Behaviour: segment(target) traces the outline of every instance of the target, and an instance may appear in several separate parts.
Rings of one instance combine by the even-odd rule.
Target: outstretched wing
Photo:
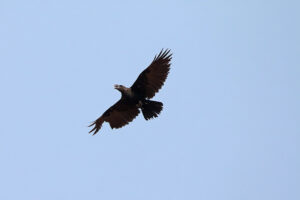
[[[142,97],[150,99],[151,98],[155,95],[155,93],[159,91],[163,85],[168,75],[170,68],[170,63],[172,56],[172,54],[170,54],[170,50],[166,49],[167,50],[161,50],[161,52],[156,56],[155,57],[151,64],[139,75],[137,79],[131,87],[132,90],[136,93],[142,96]]]
[[[104,122],[108,122],[113,130],[113,128],[120,128],[126,125],[134,119],[139,113],[140,112],[136,105],[128,103],[125,99],[121,99],[120,100],[103,113],[104,114],[100,117],[90,125],[89,126],[89,127],[94,126],[92,130],[88,133],[94,132],[93,135],[95,135],[100,129],[103,123]]]

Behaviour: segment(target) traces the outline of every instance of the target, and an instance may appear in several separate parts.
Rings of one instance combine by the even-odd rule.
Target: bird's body
[[[120,128],[130,122],[139,114],[141,110],[145,119],[147,120],[158,116],[163,108],[163,104],[160,102],[150,100],[159,90],[163,85],[166,79],[169,72],[170,66],[171,55],[169,50],[162,51],[154,59],[148,68],[145,69],[139,76],[132,86],[128,88],[122,85],[115,85],[115,89],[119,90],[122,94],[121,99],[112,106],[107,110],[97,120],[93,122],[90,126],[94,126],[90,133],[94,131],[93,135],[99,131],[102,125],[105,121],[109,123],[112,128]]]

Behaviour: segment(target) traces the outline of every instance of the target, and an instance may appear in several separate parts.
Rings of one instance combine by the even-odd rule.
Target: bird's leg
[[[139,101],[137,105],[138,108],[142,108],[143,103],[141,102],[143,101]]]

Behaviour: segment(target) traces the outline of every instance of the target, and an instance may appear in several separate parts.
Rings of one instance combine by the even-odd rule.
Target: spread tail
[[[149,119],[157,117],[160,113],[163,107],[163,103],[156,101],[146,100],[144,101],[143,102],[142,107],[141,107],[143,115],[146,120],[150,120]]]

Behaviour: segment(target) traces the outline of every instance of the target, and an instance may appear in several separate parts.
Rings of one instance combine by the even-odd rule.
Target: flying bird
[[[170,62],[172,58],[172,54],[169,49],[164,50],[162,49],[160,53],[154,57],[152,62],[138,77],[131,87],[128,88],[122,85],[114,85],[114,88],[121,92],[121,99],[118,101],[101,115],[99,118],[89,125],[89,127],[94,126],[90,132],[94,135],[99,131],[101,127],[104,122],[108,122],[111,128],[120,128],[126,125],[132,121],[137,117],[141,110],[145,120],[155,118],[159,115],[163,108],[163,103],[161,102],[150,100],[162,87],[168,75],[170,68]]]

